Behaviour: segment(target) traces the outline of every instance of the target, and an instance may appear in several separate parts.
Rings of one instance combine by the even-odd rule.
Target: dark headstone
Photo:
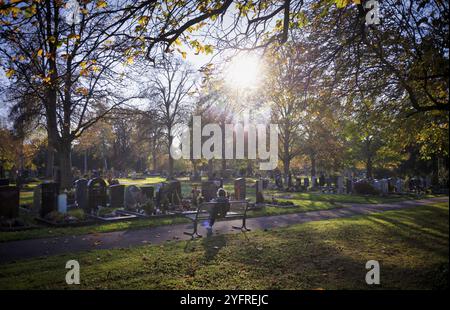
[[[169,203],[177,205],[181,203],[181,197],[182,199],[181,190],[181,182],[178,180],[170,180],[166,185],[166,194],[169,201]]]
[[[262,182],[261,180],[257,180],[255,185],[256,195],[256,203],[262,203],[264,202],[263,189]]]
[[[88,189],[88,193],[87,213],[91,213],[93,211],[97,211],[98,206],[106,207],[107,205],[106,182],[101,178],[95,178],[88,181],[87,185]]]
[[[323,187],[325,184],[326,180],[324,175],[321,175],[319,178],[319,186]]]
[[[120,208],[124,207],[124,201],[125,185],[118,184],[114,184],[114,185],[109,186],[110,200],[110,206],[113,208]]]
[[[304,186],[305,190],[307,190],[309,186],[309,178],[304,178]]]
[[[0,180],[0,186],[8,186],[9,184],[9,179],[7,178],[3,178],[1,179]]]
[[[154,187],[152,186],[141,186],[140,188],[142,192],[143,195],[145,196],[146,200],[153,200],[154,196]]]
[[[297,177],[296,179],[295,186],[295,191],[297,191],[297,192],[301,190],[301,178]]]
[[[125,193],[124,204],[126,209],[134,209],[136,208],[138,203],[142,203],[143,202],[141,189],[134,185],[131,185],[126,188]]]
[[[19,213],[19,187],[15,186],[0,186],[0,218],[4,217],[8,219],[17,218]]]
[[[57,205],[59,190],[59,183],[50,182],[48,183],[43,183],[39,186],[41,186],[41,192],[42,196],[41,203],[40,215],[41,217],[45,217],[48,213],[55,211],[57,211]]]
[[[277,174],[275,177],[275,182],[277,189],[281,190],[283,187],[283,183],[282,179],[281,174]]]
[[[235,199],[238,200],[245,200],[246,198],[246,182],[245,178],[239,178],[234,181],[234,191]]]
[[[87,199],[87,188],[88,180],[84,179],[80,179],[75,182],[75,200],[77,204],[78,207],[84,209],[82,210],[87,211],[88,206]]]
[[[288,175],[288,188],[292,188],[293,186],[292,178],[292,174],[290,172]]]
[[[352,179],[348,178],[346,180],[346,193],[349,194],[353,192],[353,183]]]

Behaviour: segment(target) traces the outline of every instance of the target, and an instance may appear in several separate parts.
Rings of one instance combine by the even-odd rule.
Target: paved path
[[[12,262],[22,259],[98,249],[122,248],[147,244],[160,244],[170,240],[189,240],[189,236],[183,234],[184,231],[191,231],[193,225],[185,224],[178,224],[135,230],[131,230],[73,236],[64,236],[48,238],[15,241],[0,243],[0,263]],[[435,198],[402,202],[391,204],[346,204],[346,207],[334,209],[264,217],[253,218],[247,219],[247,227],[254,229],[267,229],[287,226],[300,223],[338,218],[349,217],[364,214],[414,207],[439,202],[449,202],[449,197]],[[241,224],[240,220],[219,221],[214,225],[215,233],[220,234],[241,232],[232,228],[230,226]],[[203,227],[199,227],[199,233],[206,236],[206,232]]]

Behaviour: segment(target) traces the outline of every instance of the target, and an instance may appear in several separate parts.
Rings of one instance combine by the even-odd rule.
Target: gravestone
[[[317,186],[317,180],[316,176],[312,176],[311,179],[311,186],[312,188],[316,188]]]
[[[98,177],[90,180],[87,185],[88,190],[87,191],[87,213],[91,213],[93,211],[97,211],[99,206],[106,207],[107,205],[106,182],[102,178]]]
[[[387,179],[382,179],[381,181],[380,179],[380,183],[381,193],[384,194],[388,194],[389,190],[388,181]]]
[[[140,188],[144,197],[147,201],[152,200],[153,200],[154,196],[154,187],[152,186],[141,186]]]
[[[403,193],[403,191],[404,181],[400,178],[399,177],[396,181],[395,186],[396,192],[399,193]]]
[[[283,188],[283,183],[282,179],[281,174],[277,174],[275,177],[275,181],[277,189],[282,190]]]
[[[205,202],[208,202],[217,197],[217,191],[220,187],[216,182],[212,181],[203,181],[201,184],[201,194],[203,197]]]
[[[261,180],[257,180],[255,185],[256,195],[256,203],[262,203],[264,202],[263,189],[262,182]]]
[[[304,186],[305,190],[307,190],[309,186],[309,178],[304,178]]]
[[[42,193],[40,184],[33,189],[33,205],[32,212],[36,214],[37,214],[40,212],[41,206]]]
[[[67,213],[67,193],[62,193],[58,195],[58,212],[63,213]]]
[[[166,193],[170,203],[175,205],[179,205],[181,202],[182,197],[181,190],[181,182],[178,180],[170,180],[166,185]]]
[[[9,184],[9,179],[7,178],[1,178],[0,181],[0,186],[8,186]]]
[[[338,194],[342,194],[344,193],[344,189],[343,178],[342,176],[338,176],[336,181],[337,185],[337,192]]]
[[[346,192],[347,194],[351,194],[353,191],[353,180],[351,178],[347,178],[346,183]]]
[[[83,209],[84,211],[88,211],[87,194],[87,188],[88,180],[86,179],[80,179],[75,182],[75,200],[76,202],[78,207]]]
[[[15,186],[0,186],[0,217],[4,217],[10,219],[18,217],[19,213],[19,187]]]
[[[325,185],[326,179],[325,181],[325,176],[323,175],[322,174],[319,178],[319,186],[323,187]]]
[[[115,184],[109,186],[110,200],[110,206],[113,208],[120,208],[124,207],[124,203],[125,185],[121,184]]]
[[[55,211],[57,211],[57,202],[59,190],[59,183],[49,182],[47,183],[43,183],[39,186],[41,186],[41,192],[42,196],[41,203],[40,215],[43,219],[48,213]]]
[[[289,172],[287,180],[288,186],[287,184],[288,188],[292,188],[293,186],[292,178],[292,174]]]
[[[300,177],[296,177],[295,190],[295,191],[299,192],[301,189],[301,179]]]
[[[234,190],[235,200],[245,200],[246,198],[246,182],[245,178],[239,178],[234,181]]]
[[[128,210],[136,209],[138,205],[139,204],[143,202],[141,189],[134,185],[131,185],[126,188],[125,192],[124,203],[125,209],[130,209]]]

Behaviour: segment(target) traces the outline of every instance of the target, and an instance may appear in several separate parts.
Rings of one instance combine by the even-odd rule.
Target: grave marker
[[[245,178],[239,178],[234,181],[234,191],[235,199],[238,200],[245,200],[246,198],[246,182]]]
[[[19,213],[19,187],[15,186],[0,186],[0,217],[4,217],[10,219],[18,217]]]
[[[99,206],[106,207],[107,205],[106,182],[102,178],[98,177],[90,180],[87,185],[88,189],[88,193],[87,198],[88,202],[87,205],[87,209],[88,213],[90,213],[97,210]]]
[[[40,215],[43,219],[48,213],[55,211],[57,211],[57,204],[59,188],[59,183],[49,182],[47,183],[42,183],[41,186],[42,195],[41,204]]]

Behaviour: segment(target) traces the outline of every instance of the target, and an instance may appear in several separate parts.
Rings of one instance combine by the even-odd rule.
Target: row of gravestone
[[[174,180],[154,186],[144,186],[138,187],[133,185],[129,186],[125,189],[125,185],[119,184],[108,185],[102,178],[94,178],[89,180],[85,179],[80,179],[74,182],[75,194],[75,202],[77,207],[82,209],[89,214],[96,210],[100,206],[106,207],[109,201],[109,206],[113,208],[134,208],[137,203],[145,203],[146,200],[154,199],[157,206],[164,203],[173,204],[179,204],[181,200],[181,184],[178,180]],[[33,211],[38,212],[41,217],[45,217],[49,212],[67,210],[67,202],[62,203],[62,196],[68,198],[64,192],[60,194],[58,183],[50,182],[45,182],[35,187],[33,198]],[[20,192],[18,187],[14,186],[9,186],[9,182],[0,182],[0,216],[8,218],[14,218],[18,216],[19,208],[19,198]],[[223,186],[222,181],[206,181],[201,183],[202,186],[201,193],[205,201],[209,201],[217,196],[217,190]],[[245,178],[239,178],[234,181],[234,198],[237,200],[245,200],[246,196],[246,183]],[[263,202],[262,191],[267,185],[265,181],[261,180],[256,182],[257,202]],[[107,193],[109,190],[109,200]],[[60,207],[64,204],[64,208]]]

